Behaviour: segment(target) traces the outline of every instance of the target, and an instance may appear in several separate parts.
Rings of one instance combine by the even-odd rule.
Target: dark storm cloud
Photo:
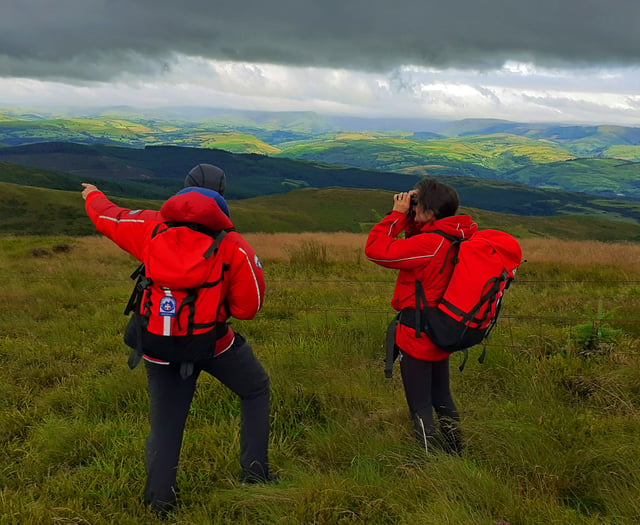
[[[395,0],[192,0],[3,0],[0,9],[0,76],[96,80],[110,80],[123,73],[145,76],[162,73],[181,54],[224,60],[335,67],[371,71],[387,71],[402,64],[460,68],[486,69],[501,66],[506,60],[531,61],[543,66],[627,65],[640,63],[640,2],[636,0]]]

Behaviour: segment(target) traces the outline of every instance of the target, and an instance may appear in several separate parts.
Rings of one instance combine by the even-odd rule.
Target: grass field
[[[522,238],[525,262],[505,300],[502,317],[488,344],[485,364],[475,361],[481,349],[474,349],[463,373],[458,372],[459,356],[452,357],[452,389],[461,414],[466,446],[463,456],[425,455],[413,441],[398,368],[391,380],[384,379],[384,331],[392,315],[389,305],[396,273],[370,264],[363,256],[364,235],[359,233],[246,234],[263,261],[267,286],[265,307],[255,320],[232,323],[249,341],[272,378],[272,415],[271,460],[282,481],[272,486],[243,487],[238,481],[238,402],[212,378],[202,376],[186,429],[179,474],[180,504],[170,523],[323,524],[346,523],[389,524],[633,524],[640,512],[640,244]],[[0,450],[0,524],[148,524],[156,521],[140,502],[144,480],[143,449],[148,426],[146,381],[142,367],[129,371],[122,333],[126,320],[122,311],[131,289],[132,259],[108,241],[100,237],[6,236],[0,238],[0,263],[4,307],[0,322]]]

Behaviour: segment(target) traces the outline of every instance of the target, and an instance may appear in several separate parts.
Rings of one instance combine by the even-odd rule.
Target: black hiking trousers
[[[269,476],[268,458],[270,383],[268,375],[242,336],[236,333],[235,340],[229,349],[215,357],[194,363],[193,373],[184,380],[180,373],[180,364],[157,364],[145,360],[150,399],[150,433],[146,441],[145,460],[147,479],[144,494],[145,503],[157,512],[168,512],[174,507],[176,499],[176,477],[185,424],[195,390],[198,377],[201,371],[209,373],[240,397],[241,418],[240,423],[240,464],[245,475],[249,473],[260,479]],[[225,443],[210,443],[216,447],[224,447]]]
[[[452,454],[460,454],[463,447],[462,438],[459,426],[459,415],[450,390],[449,359],[431,362],[415,358],[401,351],[400,356],[400,366],[405,394],[414,427],[415,437],[423,448],[429,453],[432,446]],[[434,409],[437,416],[440,432],[436,427],[433,415]]]

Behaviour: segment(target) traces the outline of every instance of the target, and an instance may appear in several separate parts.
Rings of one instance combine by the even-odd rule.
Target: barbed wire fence
[[[232,320],[253,334],[259,336],[261,330],[268,329],[269,333],[292,337],[307,333],[319,334],[336,329],[357,331],[360,336],[380,341],[389,323],[397,313],[392,308],[312,304],[289,306],[283,305],[281,297],[275,301],[269,301],[269,296],[285,290],[291,291],[332,286],[344,287],[344,294],[356,294],[358,288],[368,287],[367,294],[372,295],[371,287],[376,287],[375,294],[385,301],[390,301],[396,279],[362,280],[333,278],[328,276],[324,278],[272,278],[267,280],[267,295],[263,311],[250,323]],[[637,298],[638,306],[630,305],[628,316],[596,311],[579,315],[517,314],[505,309],[486,344],[487,348],[533,349],[543,353],[550,343],[551,334],[563,334],[567,348],[576,349],[585,345],[584,339],[590,334],[604,341],[607,335],[618,332],[630,334],[638,341],[640,330],[640,318],[636,317],[640,307],[640,280],[580,280],[528,279],[521,278],[513,282],[513,287],[566,286],[631,287],[630,297]],[[89,277],[83,279],[84,290],[78,299],[81,303],[106,305],[118,308],[126,302],[126,293],[120,297],[118,290],[121,285],[125,290],[134,284],[125,277],[101,278]],[[97,297],[90,292],[106,285],[115,287],[109,299]],[[30,282],[58,280],[55,276],[33,276],[29,276]],[[513,298],[508,296],[506,304],[513,305]],[[640,351],[637,347],[629,351]]]

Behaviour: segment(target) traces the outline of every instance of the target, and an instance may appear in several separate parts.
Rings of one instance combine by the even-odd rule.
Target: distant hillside
[[[289,193],[230,202],[231,216],[240,232],[271,232],[334,231],[365,232],[390,209],[393,193],[388,191],[335,188],[295,190]],[[80,190],[63,191],[0,183],[0,235],[92,235],[96,230],[86,216]],[[616,223],[604,219],[579,217],[521,217],[463,207],[460,213],[471,213],[481,228],[496,228],[505,230],[520,238],[535,237],[554,237],[570,239],[591,239],[607,241],[640,241],[640,224]],[[159,209],[162,202],[120,198],[109,196],[119,205],[133,209]]]
[[[167,196],[181,187],[185,176],[192,167],[199,163],[211,163],[224,168],[228,179],[228,197],[234,199],[289,191],[296,188],[342,186],[358,188],[374,188],[402,190],[413,187],[418,180],[418,176],[324,165],[252,154],[233,154],[224,150],[154,146],[141,149],[97,145],[91,146],[61,143],[44,143],[0,149],[0,161],[18,165],[58,171],[90,180],[114,180],[122,183],[132,181],[138,182],[157,181],[160,186],[165,186],[168,179],[174,189],[167,192]],[[141,196],[138,192],[130,195]],[[4,180],[0,172],[0,180]]]
[[[424,141],[412,140],[411,136],[390,138],[380,134],[351,134],[333,135],[283,148],[279,156],[386,171],[394,171],[419,175],[458,175],[518,182],[532,187],[557,189],[591,194],[610,198],[623,197],[640,201],[640,187],[639,183],[640,163],[629,160],[598,158],[575,158],[565,148],[546,140],[533,139],[511,134],[474,135]],[[617,146],[619,154],[624,153],[633,159],[637,152],[630,147]]]
[[[631,145],[627,146],[623,145],[614,145],[605,150],[605,156],[608,157],[637,162],[640,162],[640,145]]]
[[[640,166],[640,127],[610,126],[584,126],[514,122],[492,119],[468,119],[452,122],[423,119],[371,119],[327,117],[308,112],[273,112],[230,110],[206,108],[166,108],[162,110],[143,110],[131,108],[104,108],[73,115],[69,111],[51,112],[22,112],[3,107],[0,122],[0,148],[51,142],[71,142],[87,145],[117,145],[142,149],[149,146],[175,146],[193,148],[214,148],[233,153],[253,153],[361,169],[435,176],[455,175],[521,182],[538,187],[552,187],[574,192],[590,193],[608,198],[623,195],[630,199],[640,199],[640,192],[627,175]],[[627,169],[613,163],[588,163],[585,171],[575,178],[572,166],[564,163],[577,159],[594,159],[614,158],[638,164]],[[548,165],[544,171],[546,178],[529,175],[541,165]],[[63,167],[48,164],[43,168],[66,171]],[[136,167],[125,165],[116,168],[119,173]],[[606,189],[599,183],[606,179]]]
[[[60,189],[79,187],[80,182],[93,182],[116,195],[128,197],[163,199],[181,189],[184,176],[198,162],[207,162],[221,166],[228,175],[227,197],[233,200],[288,192],[294,189],[338,187],[400,191],[412,189],[423,173],[407,174],[365,170],[255,155],[234,154],[219,150],[170,147],[149,147],[144,149],[52,143],[0,149],[0,177],[1,181]],[[534,188],[518,183],[485,179],[439,175],[439,179],[452,185],[458,190],[463,202],[472,207],[519,215],[557,215],[578,214],[602,216],[612,219],[640,221],[640,202],[617,199],[605,199],[585,194]],[[25,171],[25,166],[35,166],[37,170]],[[56,170],[56,175],[42,171]]]
[[[281,142],[309,139],[316,133],[324,133],[330,129],[330,125],[319,123],[312,115],[304,113],[273,113],[249,112],[246,116],[240,112],[216,112],[196,118],[167,113],[161,115],[115,109],[86,117],[70,118],[65,116],[45,115],[20,115],[12,118],[6,115],[0,117],[0,147],[6,147],[45,142],[72,142],[83,144],[117,145],[140,148],[149,145],[174,145],[188,147],[216,147],[230,151],[248,153],[271,153],[278,150],[274,147]]]
[[[582,158],[559,162],[555,162],[524,167],[504,175],[505,179],[535,187],[561,189],[572,188],[576,191],[581,191],[608,197],[622,197],[640,200],[640,163],[616,159],[594,158]]]
[[[640,127],[631,127],[608,125],[569,125],[515,122],[495,119],[465,119],[459,121],[444,123],[436,129],[445,136],[491,135],[503,133],[524,136],[537,140],[543,139],[560,145],[577,156],[597,156],[602,154],[613,145],[640,145]]]
[[[114,195],[126,197],[138,197],[146,199],[164,199],[173,194],[183,187],[184,177],[172,178],[135,177],[133,180],[111,177],[108,171],[97,177],[90,174],[82,174],[82,169],[74,175],[58,171],[52,171],[45,169],[23,166],[0,161],[0,181],[28,186],[72,191],[80,187],[81,182],[90,182],[95,184]]]
[[[68,108],[55,110],[32,109],[3,106],[0,110],[0,145],[12,146],[36,142],[59,141],[73,141],[86,144],[109,143],[140,147],[152,144],[177,145],[199,147],[203,145],[199,140],[222,133],[234,133],[250,135],[270,146],[278,146],[286,142],[317,139],[322,134],[347,132],[412,133],[415,140],[476,135],[510,134],[553,143],[580,157],[606,156],[612,146],[640,145],[640,127],[632,127],[605,125],[569,125],[517,122],[495,119],[467,119],[452,121],[418,118],[368,118],[328,116],[306,111],[291,112],[236,110],[216,108],[181,107],[149,109],[118,107],[87,109],[76,111]]]
[[[446,168],[449,173],[490,178],[502,178],[501,174],[529,165],[563,161],[573,157],[565,149],[550,142],[542,142],[524,137],[506,134],[478,135],[444,139],[414,140],[413,136],[393,137],[377,133],[343,133],[323,137],[288,147],[283,147],[280,156],[387,171],[402,171],[417,167],[428,169]]]
[[[85,235],[94,233],[95,229],[86,216],[84,209],[84,202],[81,196],[81,186],[74,192],[24,186],[6,183],[0,183],[0,234],[33,235]],[[151,203],[122,199],[122,205],[133,208],[139,208],[144,204],[148,205]]]

